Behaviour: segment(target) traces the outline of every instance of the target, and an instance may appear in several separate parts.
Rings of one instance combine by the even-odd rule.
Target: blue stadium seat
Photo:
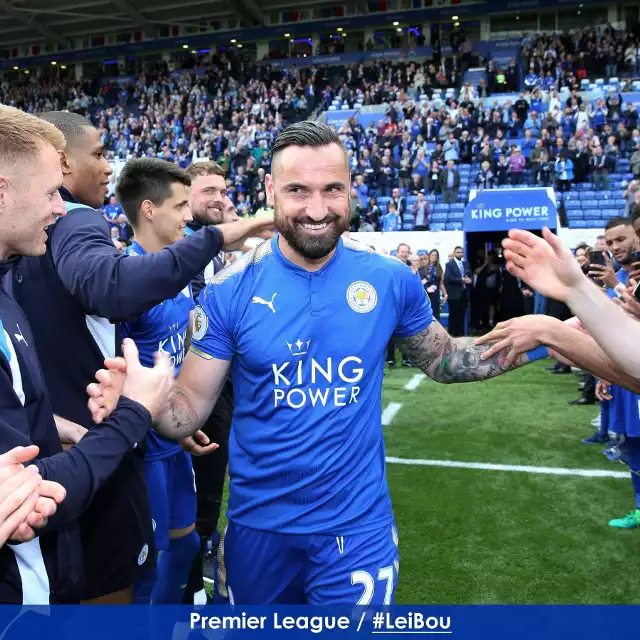
[[[586,223],[582,220],[570,220],[572,219],[568,220],[568,225],[570,229],[575,228],[584,228],[586,227]]]
[[[425,196],[425,201],[431,203],[431,204],[435,203],[436,200],[435,195],[431,194]]]
[[[449,215],[445,212],[439,211],[435,212],[431,215],[431,220],[435,222],[446,222]]]
[[[602,209],[601,214],[602,214],[602,218],[607,219],[609,219],[618,215],[619,211],[615,209]]]
[[[407,231],[413,231],[414,227],[414,220],[410,221],[404,220],[402,226],[402,230]]]
[[[451,211],[448,216],[448,221],[453,222],[462,221],[464,218],[464,211]]]
[[[582,220],[584,217],[584,212],[580,209],[568,209],[566,213],[567,213],[567,219],[570,220]]]
[[[465,205],[460,203],[455,203],[457,204],[451,204],[450,207],[450,211],[464,211],[465,207]]]
[[[410,195],[406,197],[406,204],[411,206],[417,202],[417,196],[413,195]]]
[[[585,224],[587,228],[600,228],[604,227],[606,223],[605,221],[601,219],[596,219],[598,220],[587,220],[586,219]]]
[[[381,196],[377,198],[377,201],[378,205],[385,204],[385,205],[388,204],[391,199],[390,197],[386,196]]]
[[[430,231],[439,232],[437,231],[442,231],[446,230],[446,226],[445,223],[441,222],[435,222],[430,224]]]
[[[417,251],[417,255],[419,256],[428,255],[428,250],[424,249],[418,249]]]
[[[434,212],[439,211],[449,212],[449,204],[439,203],[434,205],[433,210]]]
[[[594,199],[595,200],[582,200],[581,204],[583,209],[595,209],[599,210],[600,209],[600,205],[598,201]]]
[[[586,209],[585,207],[584,214],[585,219],[599,219],[603,217],[601,209]]]
[[[582,200],[586,200],[596,198],[596,192],[592,191],[581,191],[579,195]]]
[[[578,200],[565,200],[565,207],[567,210],[572,209],[581,209],[581,202]]]
[[[450,222],[446,224],[445,230],[449,230],[454,231],[462,230],[462,223],[460,222]]]

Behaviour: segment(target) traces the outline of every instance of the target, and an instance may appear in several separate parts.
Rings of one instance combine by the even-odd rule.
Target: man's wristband
[[[531,362],[542,359],[545,359],[549,357],[549,355],[547,347],[543,345],[540,346],[525,353],[529,362]]]

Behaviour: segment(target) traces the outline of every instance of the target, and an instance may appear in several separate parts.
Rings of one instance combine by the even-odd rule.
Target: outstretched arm
[[[547,229],[543,229],[543,239],[523,230],[512,230],[503,244],[509,272],[525,281],[537,291],[549,297],[566,302],[604,352],[630,376],[640,378],[639,350],[637,346],[640,340],[640,324],[599,290],[582,272],[569,249]]]
[[[494,346],[484,355],[490,357],[499,352],[506,354],[508,362],[514,357],[542,345],[547,345],[550,356],[558,358],[561,362],[577,366],[601,378],[640,394],[640,380],[629,375],[609,357],[590,335],[579,328],[577,317],[565,322],[543,315],[518,317],[497,325],[491,333],[476,340],[477,344],[490,343]]]
[[[481,356],[490,349],[491,345],[476,345],[473,338],[452,338],[438,321],[434,321],[425,329],[411,337],[396,339],[396,343],[406,358],[435,381],[446,384],[479,381],[495,377],[529,362],[525,353],[519,356],[511,367],[506,365],[506,354],[498,353],[484,361]]]

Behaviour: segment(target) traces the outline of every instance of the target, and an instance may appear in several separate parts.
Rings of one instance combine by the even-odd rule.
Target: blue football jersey
[[[114,205],[107,204],[104,208],[104,212],[107,216],[111,222],[111,224],[116,224],[119,215],[123,213],[122,207],[118,204]]]
[[[159,352],[167,353],[178,375],[185,355],[185,343],[189,325],[190,313],[195,307],[190,284],[173,299],[162,302],[136,319],[122,323],[122,338],[128,337],[134,340],[138,348],[140,361],[143,366],[154,367],[154,353]],[[176,440],[166,439],[150,429],[145,442],[145,460],[152,461],[171,456],[180,451],[181,447]],[[145,251],[135,240],[127,250],[128,255],[145,255]]]
[[[277,237],[260,245],[215,276],[201,294],[195,318],[192,351],[204,358],[215,358],[232,361],[235,409],[229,443],[229,469],[231,486],[228,514],[231,521],[254,529],[286,533],[343,535],[369,531],[392,523],[393,515],[385,474],[385,456],[381,418],[381,395],[386,346],[391,336],[409,337],[427,328],[433,320],[431,306],[422,285],[407,266],[351,240],[340,240],[333,258],[319,270],[311,273],[289,262],[280,251]]]

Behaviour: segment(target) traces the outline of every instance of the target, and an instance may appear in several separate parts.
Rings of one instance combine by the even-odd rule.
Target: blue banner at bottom
[[[375,637],[440,636],[457,640],[564,640],[571,638],[602,640],[632,636],[638,625],[640,606],[396,606],[378,609],[319,607],[234,607],[218,606],[196,607],[161,606],[150,607],[90,606],[18,607],[0,606],[0,639],[5,640],[23,640],[27,638],[101,640],[143,640],[147,638],[157,640],[276,639],[281,640],[330,636],[347,639]]]

